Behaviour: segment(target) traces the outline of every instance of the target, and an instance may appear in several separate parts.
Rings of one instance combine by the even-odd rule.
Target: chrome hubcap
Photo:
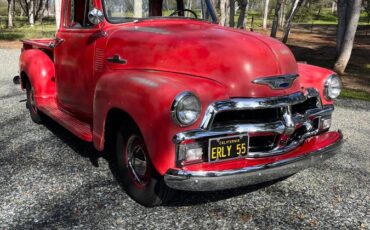
[[[145,179],[147,172],[148,164],[146,155],[144,147],[142,143],[142,142],[138,136],[131,136],[128,141],[127,144],[127,159],[128,169],[133,178],[137,183],[141,184],[145,184]]]

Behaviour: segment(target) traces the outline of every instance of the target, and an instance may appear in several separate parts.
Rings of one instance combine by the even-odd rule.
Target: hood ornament
[[[299,77],[299,75],[297,74],[289,74],[285,75],[282,75],[273,77],[269,77],[259,78],[257,79],[252,81],[252,83],[257,84],[263,85],[267,85],[272,89],[286,89],[291,87],[295,79]]]

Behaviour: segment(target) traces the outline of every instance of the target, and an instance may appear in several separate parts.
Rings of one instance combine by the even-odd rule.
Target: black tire
[[[128,195],[134,200],[144,206],[151,207],[160,205],[169,201],[175,191],[166,186],[162,177],[154,168],[151,163],[145,143],[140,133],[137,128],[129,128],[126,126],[119,129],[116,136],[116,157],[120,179]]]
[[[34,94],[34,90],[30,83],[27,83],[26,87],[27,99],[26,106],[28,109],[29,110],[32,121],[33,121],[38,124],[42,124],[42,118],[43,114],[38,109],[35,103]]]

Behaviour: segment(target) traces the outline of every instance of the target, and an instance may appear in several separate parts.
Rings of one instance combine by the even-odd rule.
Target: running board
[[[43,99],[39,104],[38,109],[68,130],[81,139],[88,142],[92,142],[93,139],[92,134],[92,126],[89,124],[82,121],[59,109],[54,98],[52,99]]]

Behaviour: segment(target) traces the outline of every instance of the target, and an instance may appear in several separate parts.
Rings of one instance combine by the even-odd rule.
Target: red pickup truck
[[[336,153],[342,142],[341,131],[330,131],[333,101],[341,92],[341,83],[339,77],[329,70],[297,62],[289,49],[279,41],[256,33],[222,27],[217,24],[217,14],[211,0],[63,0],[61,22],[55,39],[35,40],[25,40],[20,57],[20,71],[21,87],[27,91],[27,105],[33,121],[40,124],[46,114],[81,139],[92,143],[98,151],[114,153],[123,184],[128,194],[139,203],[148,206],[158,205],[167,200],[174,190],[199,191],[214,191],[250,185],[285,177],[323,161]]]

